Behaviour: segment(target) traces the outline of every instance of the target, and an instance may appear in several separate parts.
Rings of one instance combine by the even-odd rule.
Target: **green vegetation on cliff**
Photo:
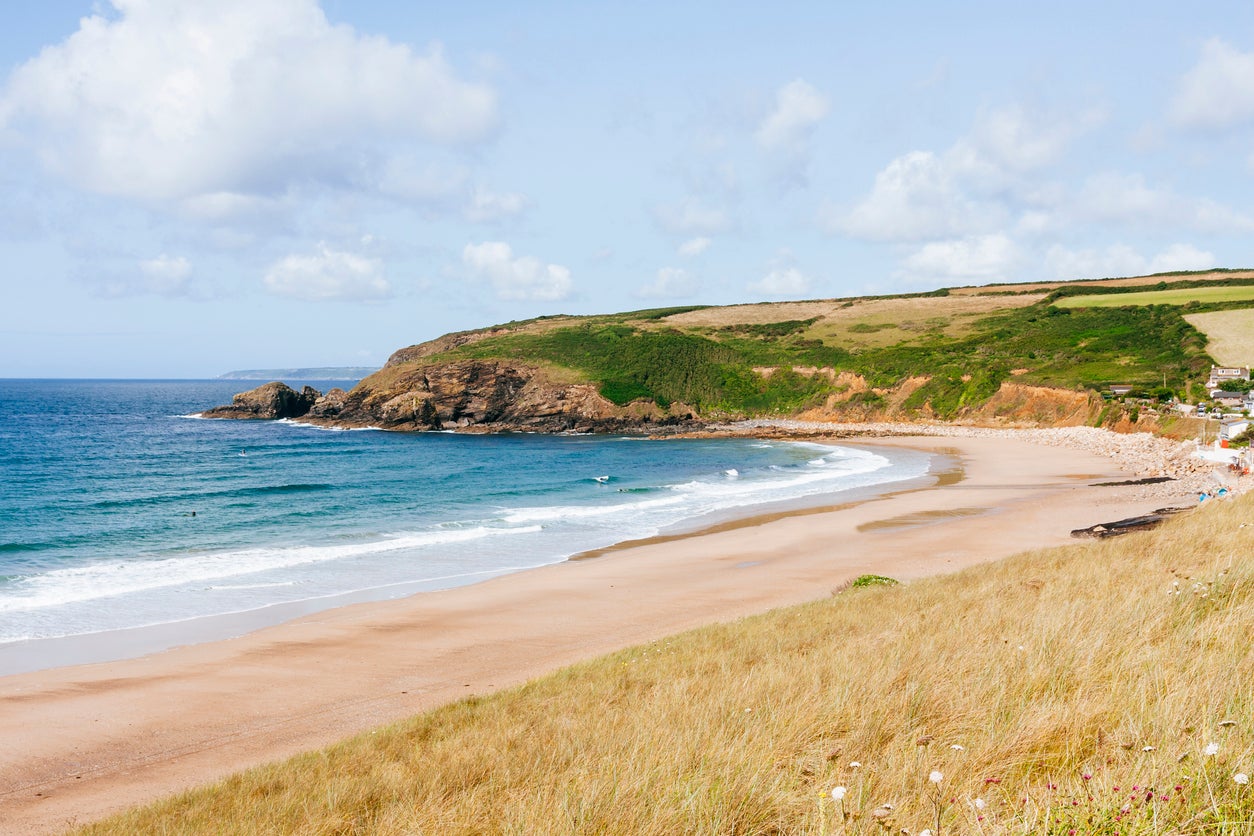
[[[1130,384],[1137,396],[1189,398],[1212,364],[1207,333],[1238,319],[1254,290],[1254,271],[1217,272],[1066,283],[946,289],[925,294],[736,305],[662,308],[602,316],[557,315],[446,336],[398,351],[385,369],[363,382],[348,403],[409,403],[435,396],[445,425],[468,413],[459,400],[508,401],[520,386],[498,377],[502,367],[527,366],[515,375],[520,382],[538,374],[544,386],[580,384],[620,408],[633,403],[638,418],[649,401],[674,418],[693,413],[702,418],[790,415],[811,411],[845,420],[988,417],[1051,423],[1058,420],[1120,422],[1131,413],[1121,405],[1104,412],[1094,394],[1114,384]],[[559,428],[569,426],[571,413],[596,422],[596,408],[563,406],[579,399],[564,389],[537,396]],[[428,371],[460,363],[466,395],[431,389]],[[368,419],[403,425],[411,416],[369,414]],[[1231,313],[1227,318],[1197,318],[1206,311]],[[1041,392],[1041,387],[1081,393],[1078,400],[1066,392]]]
[[[855,322],[845,330],[877,336],[890,328],[897,332],[892,342],[856,344],[832,332],[826,316],[765,322],[698,324],[658,312],[587,318],[546,329],[521,328],[481,339],[429,359],[512,359],[567,367],[599,385],[603,395],[619,405],[644,397],[665,406],[678,400],[701,411],[740,414],[790,413],[819,404],[848,386],[834,382],[842,371],[862,377],[870,389],[853,394],[849,403],[874,406],[878,389],[888,390],[911,378],[925,380],[901,406],[946,418],[987,399],[1008,379],[1045,386],[1098,389],[1115,382],[1180,391],[1209,365],[1204,337],[1184,320],[1176,308],[1161,306],[1061,309],[1044,299],[1031,305],[1002,308],[968,320],[957,335],[943,312],[904,332],[892,323]]]

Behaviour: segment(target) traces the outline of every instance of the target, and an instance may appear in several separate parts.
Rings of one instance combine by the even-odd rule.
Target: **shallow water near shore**
[[[653,442],[633,437],[512,435],[495,436],[329,431],[287,422],[206,421],[193,413],[230,400],[238,381],[0,381],[0,576],[0,674],[29,669],[44,649],[76,647],[94,659],[88,648],[106,643],[100,636],[144,629],[145,648],[276,621],[335,605],[455,586],[554,562],[625,541],[698,528],[737,516],[831,501],[833,496],[898,484],[928,474],[930,455],[910,450],[876,450],[754,439],[679,439]]]

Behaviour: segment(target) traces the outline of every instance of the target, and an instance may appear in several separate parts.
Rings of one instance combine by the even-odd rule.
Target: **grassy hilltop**
[[[695,631],[581,664],[490,697],[467,699],[412,720],[88,827],[81,834],[179,833],[288,834],[915,834],[1249,834],[1254,826],[1254,685],[1249,625],[1254,622],[1254,497],[1211,503],[1152,531],[1094,544],[1042,551],[903,586],[855,586],[815,603]]]
[[[651,402],[664,409],[682,403],[702,417],[796,414],[816,410],[836,418],[913,417],[955,419],[986,406],[1006,383],[1094,392],[1114,383],[1132,384],[1148,396],[1186,395],[1211,364],[1206,335],[1191,323],[1199,313],[1254,307],[1254,274],[1234,270],[1102,281],[948,289],[927,294],[733,306],[665,308],[602,316],[553,316],[453,335],[397,352],[387,367],[362,384],[381,388],[409,369],[456,361],[485,360],[530,363],[561,379],[589,382],[614,405]]]

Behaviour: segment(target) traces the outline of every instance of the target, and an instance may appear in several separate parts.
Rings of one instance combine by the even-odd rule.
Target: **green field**
[[[1161,290],[1087,295],[1059,298],[1054,304],[1059,307],[1072,308],[1140,306],[1155,305],[1166,305],[1181,306],[1193,302],[1208,304],[1247,301],[1254,300],[1254,285],[1235,286],[1189,287]]]

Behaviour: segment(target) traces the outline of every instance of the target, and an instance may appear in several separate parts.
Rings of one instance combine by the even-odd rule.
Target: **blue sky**
[[[1190,8],[1164,3],[488,3],[428,4],[374,0],[50,0],[6,9],[0,39],[0,259],[5,303],[0,309],[0,377],[207,377],[235,368],[381,364],[394,349],[453,331],[548,314],[917,291],[946,285],[1136,274],[1161,270],[1254,266],[1254,209],[1246,198],[1254,175],[1254,5],[1221,2]]]

